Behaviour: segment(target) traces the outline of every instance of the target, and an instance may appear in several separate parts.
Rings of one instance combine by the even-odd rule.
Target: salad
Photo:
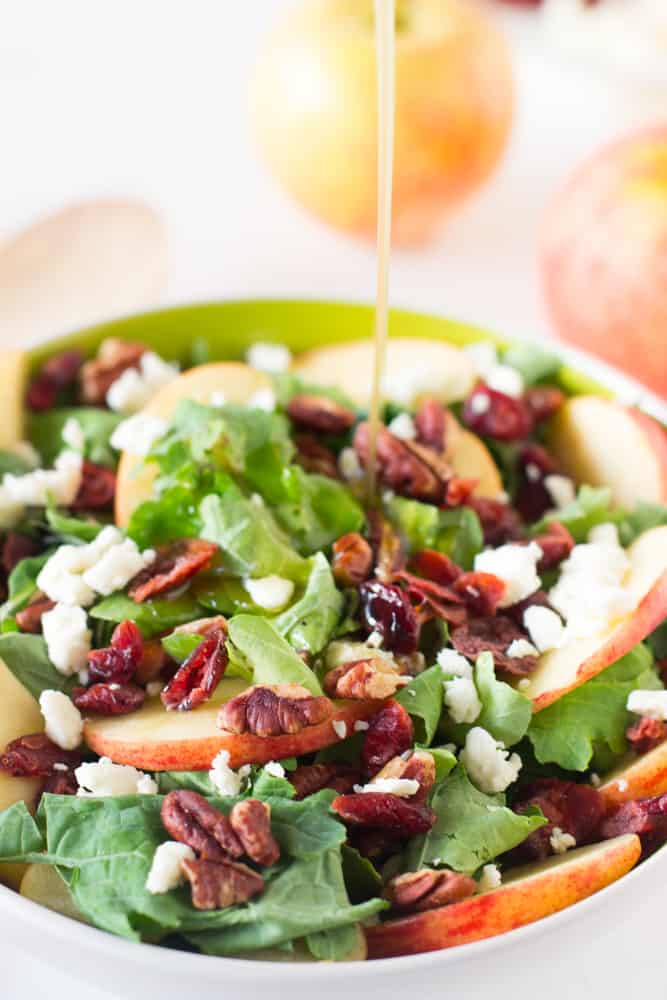
[[[347,342],[292,356],[283,345],[257,342],[245,362],[208,362],[201,349],[184,370],[139,343],[107,339],[87,361],[76,349],[55,354],[33,374],[26,393],[26,437],[0,453],[0,516],[5,597],[0,612],[0,878],[33,900],[121,937],[220,956],[333,961],[405,955],[493,936],[562,909],[618,879],[667,840],[667,445],[660,425],[606,396],[570,395],[560,360],[541,349],[393,338],[389,343],[383,421],[376,440],[377,496],[367,498],[369,342]]]

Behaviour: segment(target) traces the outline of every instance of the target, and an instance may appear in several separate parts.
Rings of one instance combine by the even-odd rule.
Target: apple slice
[[[20,894],[24,897],[63,915],[83,923],[88,923],[87,919],[83,916],[76,906],[66,885],[54,867],[47,864],[29,864],[20,883]]]
[[[444,949],[496,936],[536,921],[566,908],[601,890],[628,872],[639,861],[641,846],[638,836],[630,834],[553,857],[543,862],[514,869],[509,872],[500,888],[436,909],[390,921],[366,929],[369,958],[376,959]]]
[[[631,565],[625,586],[632,599],[634,610],[616,622],[605,632],[593,637],[575,640],[560,648],[541,655],[537,668],[522,687],[522,692],[533,700],[535,711],[539,711],[615,662],[642,640],[662,622],[667,614],[667,526],[661,526],[643,533],[627,550]]]
[[[600,785],[599,790],[603,796],[608,808],[613,808],[627,801],[660,795],[667,792],[667,740],[653,750],[640,756],[636,756],[605,776],[604,782]]]
[[[469,430],[464,429],[449,412],[445,435],[446,447],[445,455],[456,475],[462,478],[476,478],[478,482],[473,495],[495,499],[503,493],[503,485],[500,473],[489,450],[482,440]]]
[[[208,404],[212,393],[221,392],[227,402],[246,403],[256,391],[271,389],[271,381],[266,374],[239,362],[218,362],[195,367],[184,373],[161,389],[150,401],[142,412],[147,415],[169,419],[180,402],[186,398]],[[121,455],[118,467],[115,506],[116,523],[121,527],[126,527],[133,510],[142,502],[151,498],[156,471],[155,467],[144,463],[141,457],[126,451]]]
[[[3,349],[0,354],[3,376],[3,391],[2,420],[0,424],[0,448],[7,449],[12,447],[24,438],[24,416],[25,408],[24,401],[27,373],[27,352],[17,349]]]
[[[662,503],[667,502],[667,435],[659,423],[636,409],[624,407],[616,401],[594,396],[580,396],[568,399],[552,420],[546,442],[565,473],[580,483],[610,487],[615,504],[632,508],[639,501]]]
[[[332,718],[320,724],[308,727],[295,734],[286,734],[274,737],[259,737],[253,734],[234,734],[217,729],[216,719],[220,705],[242,692],[248,686],[244,680],[229,678],[223,680],[211,700],[191,712],[166,712],[158,697],[148,700],[139,711],[127,716],[90,718],[85,723],[84,738],[89,747],[98,754],[110,757],[115,762],[155,771],[173,770],[206,770],[219,750],[229,750],[230,765],[235,768],[247,763],[258,764],[313,752],[337,742],[341,738],[333,728],[332,722],[345,722],[348,734],[353,734],[355,721],[368,719],[377,712],[381,703],[352,701],[334,703],[335,710]]]
[[[390,337],[387,344],[385,376],[386,392],[389,399],[394,399],[394,385],[396,398],[408,406],[414,405],[424,395],[437,396],[442,402],[449,403],[463,399],[473,387],[476,376],[472,361],[464,351],[444,341],[421,338]],[[304,380],[315,385],[340,387],[351,400],[361,407],[368,406],[371,391],[374,351],[374,341],[370,338],[362,340],[355,340],[329,345],[304,352],[294,359],[293,368]]]

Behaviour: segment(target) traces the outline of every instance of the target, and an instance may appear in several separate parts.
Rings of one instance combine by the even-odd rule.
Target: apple
[[[41,732],[44,727],[43,719],[37,702],[27,690],[0,660],[0,747],[1,753],[10,741],[30,733]],[[29,805],[33,805],[41,783],[41,779],[27,778],[19,778],[0,772],[0,813],[17,801],[24,800]],[[22,865],[0,863],[0,882],[4,882],[18,889],[21,878],[26,868]]]
[[[662,426],[647,414],[607,398],[595,396],[576,396],[567,400],[552,419],[547,431],[547,444],[564,472],[577,481],[610,488],[615,504],[632,508],[640,501],[667,504],[667,434]]]
[[[546,301],[557,329],[562,338],[613,363],[622,370],[637,377],[662,396],[667,396],[667,283],[665,276],[667,261],[667,125],[660,125],[631,135],[602,150],[578,170],[555,199],[545,223],[541,253],[541,274]],[[642,468],[638,461],[633,463],[633,470]]]
[[[189,399],[208,404],[212,393],[223,392],[226,402],[247,403],[256,391],[271,389],[272,382],[266,374],[239,362],[216,362],[195,367],[184,373],[165,386],[151,399],[142,412],[148,415],[169,420],[180,401]],[[152,497],[154,480],[157,472],[155,465],[146,465],[141,457],[126,451],[121,455],[118,467],[115,504],[116,523],[121,527],[126,527],[132,512],[140,503]]]
[[[607,775],[599,788],[609,809],[631,800],[656,796],[667,792],[667,740],[651,751],[633,759]]]
[[[286,734],[275,737],[259,737],[251,733],[235,734],[221,730],[216,725],[217,714],[221,704],[242,692],[248,686],[244,680],[225,677],[209,701],[191,712],[167,712],[158,697],[147,700],[139,711],[125,716],[88,718],[84,726],[84,740],[95,753],[109,757],[115,762],[153,771],[176,770],[207,770],[219,750],[229,750],[231,767],[235,768],[248,763],[260,764],[317,751],[340,740],[332,725],[336,721],[344,722],[351,736],[356,721],[368,719],[378,711],[381,703],[369,701],[334,702],[334,713],[331,718],[320,724],[308,727],[295,734]]]
[[[551,857],[545,861],[510,870],[499,888],[450,905],[383,923],[366,929],[369,958],[376,959],[438,950],[490,938],[528,924],[564,909],[601,890],[631,870],[641,856],[641,843],[637,836],[630,834]]]
[[[280,20],[258,62],[251,98],[258,146],[272,174],[296,201],[327,223],[362,238],[374,241],[376,225],[377,92],[373,0],[309,0],[298,5]],[[393,188],[393,236],[395,245],[417,245],[432,238],[453,207],[485,180],[497,163],[506,144],[513,116],[513,86],[510,59],[504,38],[481,10],[466,0],[401,0],[397,3],[395,141]]]
[[[20,883],[20,894],[24,897],[63,915],[83,923],[88,923],[87,919],[83,916],[74,903],[73,899],[65,883],[53,866],[39,863],[34,863],[27,866],[25,873]]]
[[[540,658],[536,669],[522,686],[521,691],[533,700],[534,710],[539,711],[615,662],[653,631],[667,617],[667,525],[645,531],[627,550],[631,566],[624,586],[632,599],[634,610],[610,626],[606,632],[592,637],[574,640],[561,647],[543,654]]]
[[[0,425],[0,449],[10,449],[24,438],[24,424],[25,404],[24,399],[27,377],[27,353],[18,349],[2,348],[2,365],[4,386],[3,397],[2,421]]]

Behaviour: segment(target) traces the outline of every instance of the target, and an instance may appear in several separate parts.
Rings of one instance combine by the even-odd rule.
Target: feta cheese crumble
[[[353,728],[355,732],[364,732],[368,730],[370,725],[367,721],[359,719],[355,721]]]
[[[286,345],[278,343],[262,342],[256,342],[250,346],[246,353],[246,363],[256,369],[269,373],[281,373],[289,370],[292,357],[290,350]]]
[[[478,881],[478,892],[488,892],[500,887],[502,883],[502,876],[498,867],[494,864],[485,864],[482,869],[481,875]]]
[[[472,665],[468,661],[463,655],[452,649],[448,648],[443,648],[438,653],[436,659],[444,674],[472,679],[473,673]]]
[[[179,372],[178,365],[168,363],[153,351],[147,351],[141,356],[138,368],[128,368],[110,386],[106,395],[106,401],[109,408],[117,412],[134,413],[142,409],[157,392],[176,378]]]
[[[40,711],[44,719],[46,735],[57,745],[64,750],[74,750],[80,745],[83,733],[83,722],[81,714],[69,697],[62,692],[55,690],[44,690],[41,694],[39,700]]]
[[[58,672],[66,676],[70,676],[85,669],[87,664],[87,658],[91,648],[92,632],[87,626],[87,617],[85,611],[80,607],[56,602],[56,606],[42,615],[42,630],[47,649],[49,659]]]
[[[244,783],[250,772],[250,765],[244,765],[236,772],[229,766],[230,756],[228,750],[221,750],[213,759],[209,773],[209,778],[216,791],[223,796],[238,796]]]
[[[488,549],[475,556],[474,567],[475,571],[490,573],[501,579],[507,586],[499,603],[499,607],[507,607],[519,602],[534,593],[542,585],[537,570],[537,565],[543,554],[541,549],[537,543],[533,542],[527,545],[506,544],[494,549]]]
[[[341,475],[346,481],[355,481],[363,478],[364,472],[359,459],[355,450],[351,447],[347,447],[342,449],[338,457],[338,468]]]
[[[530,636],[532,642],[539,652],[544,652],[548,650],[558,648],[562,642],[564,633],[564,627],[559,615],[549,608],[535,605],[526,609],[523,616],[523,623]]]
[[[181,864],[183,860],[195,860],[195,853],[188,845],[173,841],[166,841],[158,846],[153,857],[150,870],[145,885],[146,890],[152,894],[163,894],[178,887],[184,880]]]
[[[494,343],[490,341],[479,341],[464,346],[463,350],[471,361],[478,376],[485,378],[488,374],[498,363],[498,358],[497,349]]]
[[[265,577],[254,579],[248,578],[244,581],[244,585],[254,604],[268,610],[277,610],[283,608],[290,600],[294,591],[294,583],[290,580],[273,574]]]
[[[146,794],[139,789],[146,787],[142,780],[150,776],[130,765],[122,765],[113,763],[108,757],[102,757],[96,762],[89,762],[83,763],[74,771],[79,787],[77,794],[82,797],[101,797],[140,794]]]
[[[491,734],[481,727],[473,727],[467,734],[465,745],[459,756],[471,780],[481,792],[492,794],[505,791],[517,778],[523,762],[517,753],[509,754],[503,743],[495,740]]]
[[[413,419],[409,413],[403,412],[394,417],[388,425],[387,429],[396,437],[402,440],[414,440],[417,435],[415,424]]]
[[[472,723],[477,719],[483,708],[473,680],[466,677],[456,677],[455,679],[444,682],[444,702],[450,716],[455,723]]]
[[[277,403],[275,393],[269,388],[256,390],[248,400],[248,407],[263,410],[269,412],[274,412]]]
[[[555,508],[559,510],[567,506],[575,500],[576,496],[576,491],[573,481],[568,477],[557,474],[549,474],[544,479],[544,485],[553,503]]]
[[[168,425],[162,418],[141,413],[137,413],[127,418],[117,425],[110,438],[110,444],[117,452],[126,450],[136,455],[143,456],[148,455],[156,441],[166,433]]]
[[[513,398],[519,398],[523,395],[524,389],[524,381],[520,372],[516,369],[504,364],[497,364],[488,372],[485,378],[485,382],[491,389]]]
[[[522,638],[512,640],[506,651],[506,655],[515,658],[520,658],[528,656],[536,656],[540,654],[538,650],[529,640]]]
[[[158,793],[158,784],[149,774],[143,774],[137,781],[136,786],[136,790],[138,794],[147,795],[154,795]]]
[[[19,506],[46,506],[50,496],[57,505],[70,506],[78,493],[82,477],[82,455],[74,450],[64,450],[56,457],[53,469],[38,469],[22,475],[5,474],[2,481],[2,495],[7,503]]]
[[[84,582],[97,593],[106,596],[125,587],[127,583],[143,569],[150,565],[154,561],[156,554],[154,550],[145,550],[142,554],[132,539],[126,538],[121,542],[110,547],[95,564],[85,571],[83,575]]]
[[[663,690],[635,690],[630,693],[627,700],[627,710],[640,716],[662,721],[667,721],[667,691]]]
[[[75,417],[69,417],[65,422],[61,434],[62,439],[65,445],[71,450],[82,453],[85,446],[85,436],[80,422]]]
[[[354,793],[382,793],[391,794],[401,797],[409,797],[415,794],[419,791],[419,783],[416,779],[393,778],[375,778],[369,784],[363,785],[354,785]]]
[[[334,731],[338,738],[342,740],[347,737],[347,726],[344,720],[332,720],[332,727]]]
[[[550,838],[550,844],[554,853],[559,855],[565,853],[576,846],[576,839],[571,834],[564,832],[560,827],[554,826]]]
[[[286,774],[284,767],[278,761],[269,761],[264,765],[264,769],[267,774],[275,778],[285,778]]]

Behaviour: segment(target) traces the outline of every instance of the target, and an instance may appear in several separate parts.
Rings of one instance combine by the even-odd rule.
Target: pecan
[[[72,699],[77,708],[86,713],[108,716],[126,715],[138,710],[144,703],[146,694],[143,688],[135,684],[129,683],[97,683],[87,688],[74,688]]]
[[[296,434],[293,440],[297,450],[295,461],[307,472],[326,476],[333,479],[339,479],[338,465],[335,453],[310,434]]]
[[[642,717],[632,724],[626,731],[626,737],[632,748],[637,754],[644,754],[654,749],[667,739],[667,722],[646,717]]]
[[[10,742],[0,757],[0,770],[16,777],[49,777],[54,771],[60,769],[54,765],[63,764],[72,769],[81,764],[81,756],[78,751],[67,751],[60,748],[43,733],[24,735]]]
[[[412,653],[417,649],[419,637],[419,622],[407,595],[396,586],[376,580],[365,582],[359,586],[361,619],[368,632],[378,631],[382,636],[385,648],[400,653]]]
[[[16,621],[20,629],[24,632],[35,634],[40,633],[42,628],[42,615],[51,610],[55,607],[55,602],[43,596],[39,596],[16,614]]]
[[[495,615],[506,588],[504,581],[492,574],[481,572],[465,572],[453,583],[453,589],[465,599],[466,603],[472,614],[483,617]]]
[[[112,504],[115,496],[116,486],[116,476],[113,470],[104,466],[84,460],[82,467],[82,475],[81,484],[74,500],[70,506],[72,510],[99,510],[109,508]]]
[[[514,812],[522,813],[532,806],[539,807],[548,820],[548,824],[534,831],[512,852],[513,859],[524,861],[543,859],[553,852],[549,841],[555,827],[574,837],[578,845],[583,845],[596,837],[605,812],[604,800],[599,792],[591,786],[554,778],[537,779],[522,788],[513,805]]]
[[[363,792],[337,796],[333,801],[331,807],[346,824],[375,828],[407,838],[428,832],[436,821],[436,815],[428,806],[388,793]]]
[[[307,394],[299,394],[292,397],[286,408],[288,414],[292,421],[299,426],[315,432],[327,434],[342,434],[349,430],[355,422],[356,416],[354,412],[331,399],[327,397]]]
[[[83,364],[80,373],[80,394],[83,402],[95,405],[104,405],[109,388],[120,376],[128,368],[139,368],[141,358],[147,349],[144,345],[120,340],[116,338],[108,338],[100,345],[96,358]]]
[[[454,629],[451,635],[451,643],[457,651],[473,662],[481,652],[488,651],[493,654],[496,669],[505,673],[518,676],[527,676],[536,668],[538,660],[536,656],[511,657],[507,655],[507,649],[515,639],[528,638],[528,634],[509,617],[499,616],[476,618]]]
[[[479,384],[467,398],[464,403],[462,414],[463,421],[470,429],[481,436],[509,442],[526,438],[532,429],[533,419],[528,405],[522,400],[508,396],[483,384]]]
[[[207,860],[197,860],[185,859],[181,863],[183,873],[191,885],[193,907],[200,910],[222,909],[238,904],[245,903],[262,892],[264,888],[264,880],[260,874],[243,864],[226,861],[218,862]]]
[[[182,585],[197,573],[208,567],[218,548],[217,544],[201,539],[182,539],[158,548],[156,558],[150,566],[140,572],[130,583],[128,594],[135,602],[142,602],[148,598],[160,595]]]
[[[555,414],[565,401],[565,394],[555,386],[545,385],[528,388],[524,394],[524,400],[530,411],[535,423],[543,422]]]
[[[370,658],[341,664],[327,673],[324,679],[324,688],[331,697],[355,700],[383,700],[394,695],[396,691],[407,683],[409,679],[400,675],[397,665],[382,657],[372,657]]]
[[[36,412],[52,409],[55,405],[60,391],[75,382],[83,359],[81,353],[77,350],[69,350],[53,356],[44,363],[31,383],[28,390],[26,402],[29,408]]]
[[[226,633],[227,629],[227,621],[221,614],[199,619],[177,626],[174,630],[175,633],[184,634],[195,634],[204,637],[208,636],[212,631],[221,631]]]
[[[441,484],[441,494],[446,493],[446,488],[454,476],[452,468],[446,456],[437,450],[414,440],[407,439],[403,442],[407,450],[427,467]],[[477,480],[473,480],[470,489],[474,489]]]
[[[365,734],[361,756],[362,767],[365,778],[370,778],[377,774],[388,761],[412,748],[414,739],[413,724],[407,711],[399,702],[392,701],[387,704],[370,720],[369,727]]]
[[[553,507],[553,500],[550,493],[545,484],[546,477],[556,472],[558,468],[556,462],[544,447],[531,442],[522,447],[518,459],[518,486],[515,498],[515,507],[526,522],[534,522],[543,516],[545,512]]]
[[[136,624],[130,620],[125,620],[117,625],[112,634],[109,647],[92,650],[88,655],[88,667],[91,680],[122,684],[128,682],[133,676],[143,654],[143,642],[140,630]]]
[[[360,771],[351,765],[331,762],[301,765],[288,775],[289,780],[296,790],[295,799],[300,800],[326,788],[330,788],[339,793],[351,792],[353,788],[361,779]]]
[[[605,818],[600,827],[601,836],[605,839],[610,839],[624,834],[633,833],[639,836],[642,843],[643,856],[650,854],[664,844],[667,839],[667,793],[654,797],[630,801],[623,804],[615,811]]]
[[[165,797],[161,809],[161,817],[164,827],[174,839],[191,847],[201,858],[212,861],[222,861],[228,858],[240,858],[243,853],[243,847],[232,827],[229,818],[215,808],[200,794],[189,790],[170,791]]]
[[[423,460],[407,447],[407,443],[399,439],[384,427],[379,427],[376,443],[376,457],[379,479],[387,487],[402,495],[428,501],[437,501],[442,497],[443,486],[441,481]],[[353,444],[362,464],[367,464],[369,453],[369,425],[365,421],[356,428]]]
[[[470,496],[466,501],[466,505],[476,512],[481,524],[486,545],[498,546],[510,541],[515,541],[523,537],[524,531],[519,515],[510,505],[501,501],[483,497]]]
[[[412,562],[413,567],[419,575],[431,581],[444,586],[452,584],[462,573],[461,569],[446,555],[437,551],[429,549],[424,549],[417,553]]]
[[[39,554],[43,549],[43,545],[36,539],[28,535],[13,531],[8,533],[3,544],[0,560],[2,567],[9,575],[17,564],[25,558]]]
[[[420,404],[415,416],[414,421],[417,434],[417,440],[422,444],[430,447],[441,454],[445,451],[446,443],[445,439],[446,425],[446,411],[440,402],[433,398],[424,398]]]
[[[160,695],[163,704],[169,710],[189,711],[206,701],[217,687],[225,672],[228,662],[228,655],[226,645],[226,632],[218,628],[210,631],[181,665]]]
[[[373,553],[370,545],[358,532],[350,532],[337,539],[333,545],[332,571],[337,583],[343,587],[354,587],[366,580],[371,574],[373,562]]]
[[[268,867],[276,863],[280,857],[280,848],[271,831],[270,820],[270,807],[267,803],[254,799],[245,799],[235,804],[230,813],[229,818],[231,826],[241,844],[244,854],[255,863],[264,867]]]
[[[422,802],[426,800],[431,789],[435,782],[436,775],[435,762],[431,753],[423,750],[414,750],[408,758],[401,755],[393,757],[371,780],[371,784],[379,779],[390,778],[396,779],[415,780],[419,782],[419,789],[414,795],[410,797],[410,801]]]
[[[331,717],[333,710],[332,702],[324,696],[314,696],[307,689],[295,684],[278,685],[257,685],[251,687],[222,706],[218,716],[218,727],[234,733],[250,732],[261,737],[276,736],[288,733],[296,733],[307,727],[317,725]]]
[[[447,869],[435,870],[426,868],[416,872],[410,872],[394,877],[387,885],[382,895],[391,902],[392,908],[404,912],[419,912],[436,908],[454,903],[474,895],[477,889],[477,884],[473,878]]]
[[[545,532],[538,536],[534,540],[542,550],[542,556],[538,563],[538,569],[542,571],[553,568],[568,557],[575,545],[574,539],[566,527],[558,521],[551,521],[547,527]]]

